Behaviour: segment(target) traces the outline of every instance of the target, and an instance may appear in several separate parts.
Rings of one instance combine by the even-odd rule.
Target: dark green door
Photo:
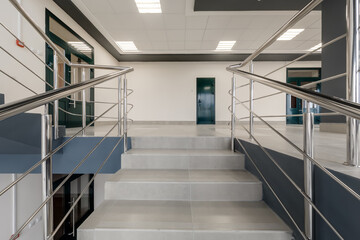
[[[197,99],[196,105],[197,103],[197,124],[215,124],[215,78],[197,78],[197,96],[196,101]]]
[[[321,79],[321,68],[287,68],[287,83],[289,83],[297,86],[301,86]],[[286,105],[286,115],[293,115],[302,114],[304,110],[303,100],[287,94]],[[303,124],[303,119],[300,115],[299,117],[286,117],[286,124]],[[310,110],[314,113],[319,113],[321,108],[317,105],[314,105],[314,107]],[[312,87],[311,90],[318,92],[320,92],[321,88],[321,84],[316,84],[318,85]],[[314,120],[315,124],[320,124],[320,117],[316,115]]]

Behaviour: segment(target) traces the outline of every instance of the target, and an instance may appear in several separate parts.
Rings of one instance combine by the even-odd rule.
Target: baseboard
[[[347,130],[346,127],[346,123],[320,123],[320,132],[340,133],[341,133],[345,134]]]

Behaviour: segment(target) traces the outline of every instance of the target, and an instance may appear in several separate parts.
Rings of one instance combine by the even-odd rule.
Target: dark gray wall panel
[[[360,212],[360,202],[347,192],[318,168],[315,166],[314,185],[315,192],[314,197],[315,204],[341,234],[344,239],[360,239],[360,228],[358,228]],[[288,209],[302,230],[304,229],[304,201],[302,196],[283,175],[257,145],[245,141],[241,141],[250,155],[256,163],[263,173],[265,177]],[[279,152],[267,149],[277,162],[292,179],[303,189],[303,161]],[[263,187],[264,201],[294,230],[295,239],[302,239],[301,235],[296,231],[291,221],[270,190],[263,181]],[[317,215],[315,215],[315,239],[320,240],[338,239],[324,221]],[[341,180],[347,184],[360,194],[360,180],[334,171],[330,171]],[[246,156],[246,169],[262,180],[250,160]],[[239,144],[235,140],[235,146],[238,151],[243,152]]]
[[[0,92],[0,105],[5,103],[5,98],[4,94],[1,94]]]
[[[262,11],[293,10],[300,10],[310,2],[310,0],[270,0],[272,1],[264,0],[221,0],[195,0],[194,11]],[[320,9],[320,6],[315,9]]]
[[[324,0],[322,4],[322,42],[324,43],[328,42],[341,35],[346,33],[346,0]],[[326,78],[332,76],[346,72],[346,40],[343,39],[327,47],[322,50],[322,78]],[[344,77],[331,81],[322,84],[321,91],[325,94],[342,98],[346,98],[346,78]],[[325,122],[342,123],[346,121],[344,116],[332,116],[330,117],[322,117],[320,121]],[[327,110],[322,108],[322,112],[330,112]]]

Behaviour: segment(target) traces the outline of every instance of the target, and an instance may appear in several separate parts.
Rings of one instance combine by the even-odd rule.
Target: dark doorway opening
[[[293,84],[297,86],[302,86],[309,83],[320,80],[321,78],[321,68],[287,68],[287,83]],[[303,100],[287,94],[286,97],[286,115],[294,115],[303,114],[304,111]],[[299,116],[293,117],[286,117],[286,124],[303,124],[303,117]],[[311,107],[311,112],[316,113],[320,113],[320,106],[315,104],[314,104],[312,109]],[[322,91],[321,90],[321,84],[318,84],[308,89],[318,92]],[[314,123],[319,125],[320,121],[320,116],[315,116]]]
[[[197,103],[197,124],[215,124],[215,78],[197,78],[197,95],[196,99]]]

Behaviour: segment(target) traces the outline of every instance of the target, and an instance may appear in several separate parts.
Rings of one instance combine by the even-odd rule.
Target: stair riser
[[[191,200],[194,201],[260,201],[262,198],[262,187],[261,183],[184,183],[183,182],[177,183],[132,183],[107,182],[105,185],[105,200],[162,200],[185,201]]]
[[[131,140],[132,148],[137,149],[214,149],[221,150],[230,149],[231,143],[230,138],[224,138],[206,137],[188,138],[166,137],[132,137]]]
[[[171,156],[157,155],[132,155],[122,154],[122,169],[176,169],[180,170],[193,169],[225,169],[240,170],[244,169],[244,156],[241,155],[237,156],[177,156],[169,155]]]
[[[220,240],[265,240],[288,240],[292,239],[291,234],[286,232],[268,231],[244,231],[224,232],[190,231],[172,230],[174,231],[158,230],[143,230],[139,231],[133,230],[118,230],[96,229],[98,230],[90,231],[78,230],[78,234],[77,236],[78,240],[102,240],[106,239],[117,240],[144,240],[142,239],[151,240]]]

